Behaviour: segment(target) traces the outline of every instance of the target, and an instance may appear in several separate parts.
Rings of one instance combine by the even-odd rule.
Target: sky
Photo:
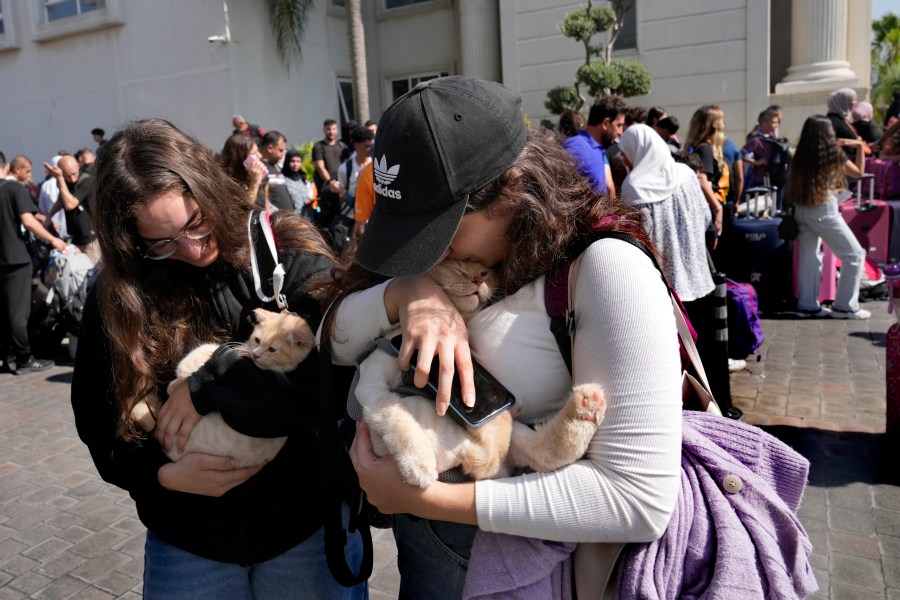
[[[872,19],[876,20],[888,12],[893,12],[896,14],[900,14],[900,6],[897,6],[896,0],[872,0]]]

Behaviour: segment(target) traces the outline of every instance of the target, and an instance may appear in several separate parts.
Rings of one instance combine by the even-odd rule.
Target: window
[[[438,73],[428,74],[414,76],[402,79],[395,79],[390,82],[391,87],[392,101],[398,98],[409,91],[419,83],[440,77],[448,76],[448,72],[442,72]]]
[[[425,2],[432,1],[430,0],[384,0],[386,10],[387,9],[393,9],[408,6]]]
[[[44,4],[46,21],[50,22],[94,11],[105,6],[105,0],[44,0]]]
[[[614,45],[614,50],[628,50],[637,48],[637,30],[636,7],[637,0],[633,0],[628,7],[625,14],[623,25]]]
[[[355,107],[352,86],[352,81],[348,78],[339,78],[337,81],[338,102],[340,111],[340,126],[342,132],[347,122],[355,119]]]
[[[4,26],[4,15],[3,11],[2,2],[0,2],[0,35],[2,35],[5,33]]]
[[[346,0],[331,0],[331,5],[335,7],[344,8],[346,8]]]

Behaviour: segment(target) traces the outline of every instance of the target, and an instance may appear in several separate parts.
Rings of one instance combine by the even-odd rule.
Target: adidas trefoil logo
[[[398,190],[392,190],[389,186],[396,178],[399,172],[400,165],[395,165],[388,168],[387,164],[386,155],[382,155],[380,160],[376,158],[373,163],[374,175],[377,182],[374,187],[376,193],[389,198],[397,199],[401,199],[401,192]]]

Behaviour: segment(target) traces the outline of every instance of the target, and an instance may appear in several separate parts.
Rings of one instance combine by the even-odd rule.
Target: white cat
[[[314,334],[305,320],[295,313],[287,312],[276,313],[259,308],[253,311],[257,322],[246,344],[228,344],[237,352],[252,359],[259,368],[284,373],[294,370],[308,355],[315,345]],[[203,416],[193,429],[183,451],[174,448],[166,454],[173,461],[177,461],[186,454],[194,452],[233,457],[236,468],[261,464],[273,460],[285,443],[288,437],[263,438],[249,436],[236,431],[228,425],[217,410]],[[168,385],[169,394],[177,382],[185,379],[206,363],[220,344],[207,343],[199,346],[186,355],[179,363],[176,369],[177,379]],[[155,399],[151,402],[138,401],[130,413],[143,430],[155,433],[156,419],[161,403]]]
[[[378,457],[389,453],[393,456],[405,481],[424,488],[433,483],[441,472],[459,466],[473,479],[483,479],[506,476],[516,467],[528,467],[536,471],[550,471],[571,463],[583,456],[605,412],[605,401],[599,386],[587,384],[575,388],[563,408],[549,421],[533,430],[526,425],[514,421],[512,411],[506,411],[477,428],[463,427],[450,418],[437,416],[433,402],[416,396],[401,397],[391,391],[400,385],[402,377],[395,357],[376,349],[361,363],[355,395],[363,409],[363,418],[372,431],[373,448]],[[486,305],[492,293],[493,273],[477,263],[446,260],[427,273],[442,288],[467,321]],[[477,390],[478,397],[491,391]]]

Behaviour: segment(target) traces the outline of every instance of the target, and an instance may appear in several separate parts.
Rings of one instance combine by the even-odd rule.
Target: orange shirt
[[[373,167],[374,161],[371,161],[363,167],[358,176],[357,186],[355,200],[355,221],[362,222],[368,221],[371,215],[375,202],[375,198],[373,174]]]

